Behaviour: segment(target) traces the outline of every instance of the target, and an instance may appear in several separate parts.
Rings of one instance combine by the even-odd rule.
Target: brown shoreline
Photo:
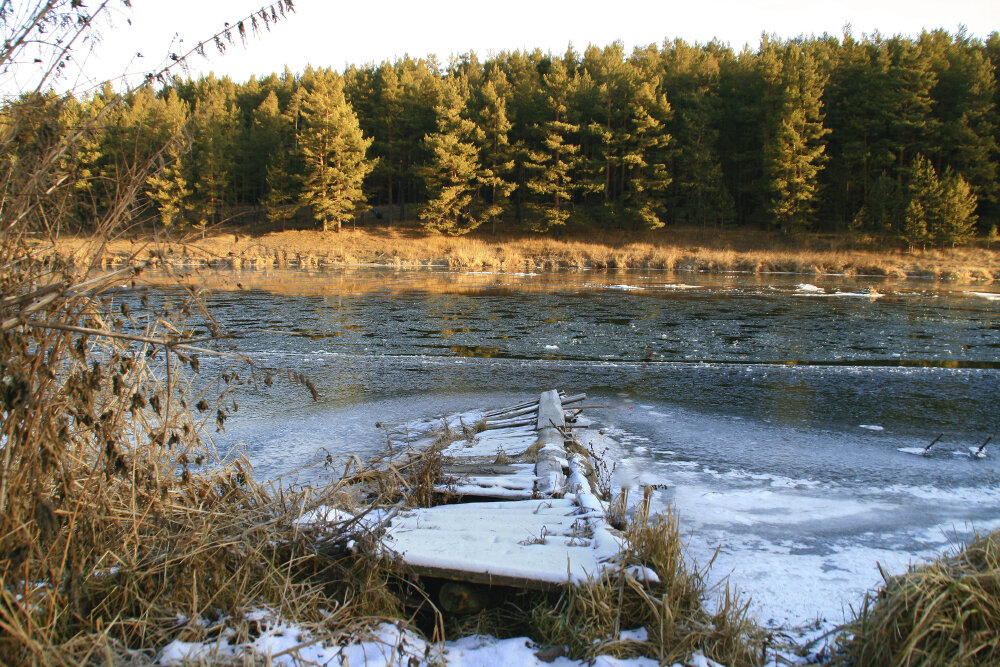
[[[568,268],[613,269],[652,269],[707,272],[780,273],[902,279],[942,279],[962,283],[982,284],[1000,280],[1000,251],[975,245],[952,249],[918,250],[910,254],[894,249],[870,249],[856,239],[815,234],[791,240],[766,232],[684,229],[661,232],[608,233],[558,239],[529,236],[492,237],[487,234],[451,237],[404,227],[376,227],[330,232],[295,230],[250,234],[240,229],[162,240],[147,234],[114,239],[101,246],[92,237],[62,237],[53,244],[38,243],[38,254],[56,254],[81,264],[97,259],[101,267],[153,259],[175,266],[233,269],[301,268],[370,264],[401,269],[440,267],[509,272],[544,271]]]

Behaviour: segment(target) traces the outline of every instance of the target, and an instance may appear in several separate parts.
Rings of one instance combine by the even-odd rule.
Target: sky
[[[877,31],[885,35],[917,35],[923,29],[943,28],[954,33],[963,24],[972,36],[983,38],[1000,27],[1000,3],[996,0],[808,0],[617,0],[509,0],[489,3],[464,0],[344,0],[295,0],[295,13],[243,47],[231,48],[226,55],[192,60],[191,75],[213,72],[240,80],[285,69],[299,72],[308,64],[341,70],[347,65],[390,61],[407,54],[418,58],[434,53],[443,65],[452,56],[474,51],[482,58],[504,51],[536,48],[561,54],[571,42],[579,52],[591,44],[603,46],[619,39],[629,48],[681,38],[690,43],[719,39],[738,50],[745,45],[756,47],[763,32],[781,37],[828,33],[840,36],[848,23],[856,37]],[[180,52],[261,6],[258,0],[132,0],[133,10],[116,9],[110,25],[102,25],[103,41],[91,52],[76,52],[85,75],[70,71],[59,87],[84,92],[97,81],[116,77],[124,72],[146,72],[165,62],[171,52]]]

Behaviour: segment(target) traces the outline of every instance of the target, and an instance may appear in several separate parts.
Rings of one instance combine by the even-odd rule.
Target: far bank
[[[811,234],[789,237],[775,233],[734,229],[675,228],[648,232],[595,232],[552,239],[531,235],[492,235],[487,232],[452,237],[411,227],[366,225],[335,232],[306,229],[250,233],[244,228],[228,228],[184,235],[142,232],[123,235],[103,243],[86,236],[60,238],[54,246],[40,239],[38,249],[42,255],[54,251],[81,264],[96,259],[103,267],[158,258],[171,265],[230,268],[311,267],[329,265],[372,264],[409,268],[432,265],[459,269],[513,272],[550,270],[562,268],[623,269],[656,269],[681,271],[762,273],[781,272],[809,275],[833,274],[894,278],[940,279],[981,284],[1000,279],[1000,244],[981,242],[958,248],[905,251],[874,237]]]

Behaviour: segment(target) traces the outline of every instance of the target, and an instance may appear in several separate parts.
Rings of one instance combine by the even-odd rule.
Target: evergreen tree
[[[255,138],[257,148],[264,155],[265,173],[265,187],[263,197],[261,201],[271,222],[280,222],[284,232],[288,221],[294,217],[298,209],[301,195],[298,185],[300,181],[295,169],[292,123],[287,114],[281,112],[277,95],[272,89],[254,111],[251,136]]]
[[[911,178],[908,189],[910,204],[907,210],[908,214],[914,203],[918,205],[926,221],[926,238],[939,245],[955,245],[968,242],[973,236],[976,220],[975,212],[977,201],[968,183],[960,176],[950,171],[946,172],[943,180],[939,178],[931,162],[922,155],[918,155],[911,165]]]
[[[483,195],[488,201],[482,212],[482,222],[491,224],[495,235],[497,221],[501,219],[509,208],[508,198],[516,186],[512,179],[514,167],[513,151],[508,135],[512,125],[508,118],[505,93],[508,83],[503,71],[493,68],[481,86],[475,117],[481,139],[479,150],[479,160],[482,170],[479,179],[484,189]]]
[[[996,162],[998,147],[996,140],[997,120],[994,98],[996,84],[992,65],[981,48],[973,44],[963,30],[953,38],[942,29],[920,35],[918,43],[929,62],[929,66],[934,75],[935,83],[930,92],[933,103],[932,111],[934,122],[930,129],[928,156],[939,169],[948,167],[962,174],[979,199],[996,202],[1000,189],[998,183]]]
[[[185,142],[178,138],[170,143],[161,154],[157,171],[147,179],[148,192],[158,211],[161,223],[166,227],[173,227],[184,224],[189,199],[193,192],[186,179],[185,157],[188,152]]]
[[[810,228],[812,222],[814,209],[818,199],[818,177],[823,165],[824,138],[830,131],[824,127],[821,97],[825,81],[818,70],[815,60],[798,45],[790,44],[780,48],[766,41],[760,62],[774,102],[773,115],[774,128],[765,139],[764,152],[765,175],[769,192],[769,210],[773,224],[786,233]]]
[[[968,182],[961,176],[948,170],[941,185],[941,207],[939,225],[934,231],[935,240],[942,245],[949,244],[953,247],[960,244],[968,243],[975,234],[977,198]]]
[[[480,226],[484,220],[481,214],[482,207],[477,198],[479,189],[483,182],[483,173],[479,165],[477,145],[482,143],[482,131],[470,120],[463,115],[468,92],[466,82],[456,75],[452,75],[446,82],[441,102],[436,109],[438,116],[438,132],[426,136],[425,143],[432,156],[431,162],[425,169],[425,178],[430,199],[417,213],[425,228],[455,235],[465,234]]]
[[[231,191],[230,180],[234,164],[233,156],[237,126],[235,110],[227,89],[231,83],[210,77],[200,82],[200,92],[196,99],[191,121],[192,143],[192,153],[190,158],[193,174],[192,180],[196,196],[192,208],[198,225],[202,230],[218,221],[220,208],[226,198],[227,191]]]
[[[574,138],[579,129],[578,125],[568,122],[569,106],[573,96],[573,83],[562,60],[555,60],[549,73],[543,77],[544,87],[541,93],[540,106],[544,109],[549,120],[535,127],[541,138],[540,146],[535,150],[528,151],[525,165],[527,173],[524,185],[529,194],[528,203],[530,214],[527,220],[528,229],[542,233],[566,224],[570,216],[573,191],[575,187],[572,176],[573,170],[579,160],[579,146],[575,143]]]
[[[720,158],[727,189],[734,200],[737,225],[758,224],[766,227],[770,222],[767,212],[769,200],[768,191],[764,186],[764,130],[768,122],[765,104],[766,86],[754,53],[747,49],[736,56],[726,49],[718,49],[717,56],[720,66],[719,90],[721,107],[719,129]]]
[[[734,219],[735,213],[733,200],[725,186],[719,151],[719,129],[721,103],[718,92],[719,70],[718,57],[709,49],[689,46],[679,39],[664,48],[658,64],[663,78],[663,88],[674,114],[665,127],[672,138],[668,168],[672,180],[665,194],[666,207],[675,222],[704,225],[709,223],[721,225]]]
[[[621,42],[601,50],[591,47],[584,54],[577,98],[581,103],[581,192],[600,196],[605,222],[621,227],[625,221],[636,227],[658,228],[664,224],[663,193],[671,181],[666,167],[670,137],[664,126],[672,111],[656,80],[645,81],[635,64],[625,61]]]
[[[926,211],[920,202],[917,198],[913,198],[908,202],[904,218],[904,224],[900,236],[908,246],[911,253],[915,245],[920,245],[925,246],[930,237],[928,232]]]
[[[304,160],[305,172],[302,187],[301,204],[312,209],[316,220],[321,222],[323,231],[327,231],[329,223],[334,223],[339,233],[344,221],[351,219],[365,202],[362,184],[365,177],[373,168],[373,162],[366,158],[366,151],[373,140],[364,138],[356,116],[344,97],[342,78],[328,71],[313,74],[311,84],[302,100],[300,127],[298,131],[298,144]]]

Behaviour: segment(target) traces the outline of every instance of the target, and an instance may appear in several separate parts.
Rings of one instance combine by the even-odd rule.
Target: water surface
[[[661,507],[673,502],[682,519],[693,558],[706,563],[718,547],[714,577],[732,572],[732,581],[752,596],[763,620],[789,624],[821,617],[837,623],[865,589],[878,583],[877,560],[895,572],[977,529],[1000,527],[1000,449],[981,461],[966,454],[1000,426],[1000,289],[964,289],[937,282],[892,282],[778,275],[722,276],[691,273],[573,271],[523,275],[358,268],[307,273],[275,271],[222,276],[234,289],[209,290],[205,298],[212,314],[228,330],[268,330],[241,338],[240,348],[262,366],[305,373],[321,391],[318,402],[294,382],[238,391],[239,409],[217,440],[221,448],[244,441],[260,475],[273,478],[324,455],[368,454],[383,446],[385,436],[374,423],[399,424],[419,417],[513,403],[550,388],[588,392],[591,403],[612,406],[589,412],[618,442],[612,480],[622,486],[665,485],[656,498]],[[927,444],[939,433],[946,434],[926,458],[898,451]]]

